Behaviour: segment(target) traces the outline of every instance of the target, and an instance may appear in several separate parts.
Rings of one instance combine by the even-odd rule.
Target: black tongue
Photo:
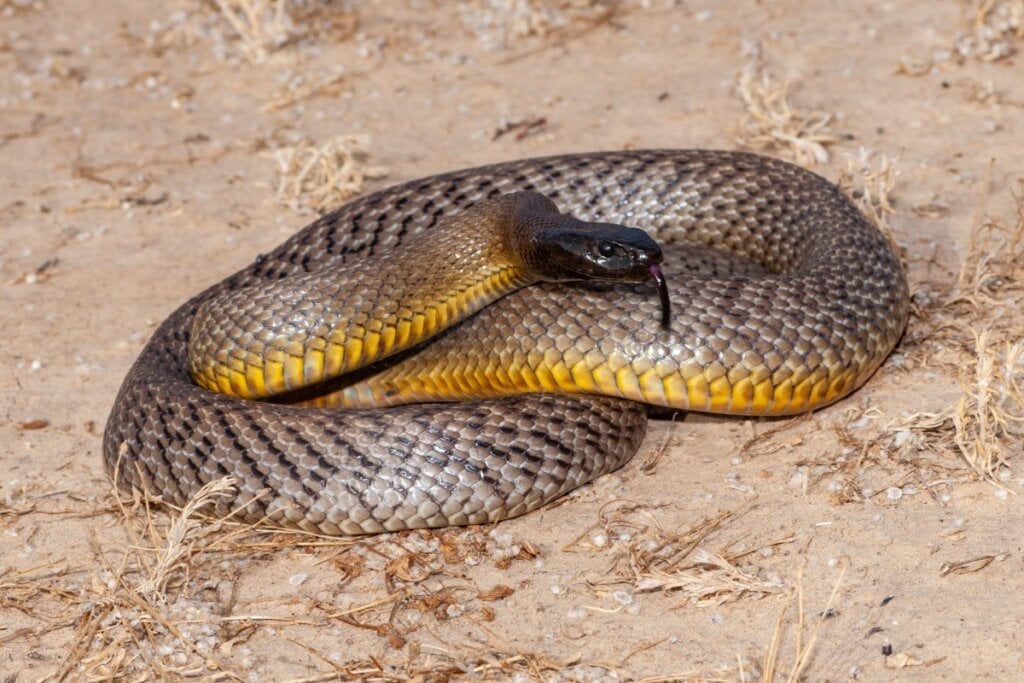
[[[666,279],[662,270],[659,264],[655,263],[649,266],[649,271],[654,280],[659,291],[662,309],[662,324],[663,328],[668,329],[670,325],[671,307]]]

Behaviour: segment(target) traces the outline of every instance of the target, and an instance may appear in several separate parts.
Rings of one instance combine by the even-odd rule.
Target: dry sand
[[[1024,563],[1019,433],[1011,389],[1021,362],[994,365],[979,385],[972,329],[991,329],[987,347],[998,361],[1023,329],[1020,259],[1012,263],[996,229],[1017,226],[1024,155],[1024,4],[1018,0],[686,2],[423,1],[283,4],[246,15],[259,1],[0,0],[0,225],[5,359],[0,381],[0,680],[82,679],[319,680],[653,680],[701,679],[919,680],[1018,679],[1024,675]],[[125,499],[120,509],[100,460],[100,434],[121,379],[155,325],[186,297],[247,263],[311,220],[310,207],[341,201],[278,169],[293,154],[354,134],[367,153],[333,182],[366,190],[437,171],[527,156],[586,150],[661,147],[762,148],[839,180],[850,167],[851,187],[888,222],[907,256],[916,309],[907,336],[888,363],[853,397],[808,417],[776,422],[689,416],[654,424],[633,463],[547,509],[488,529],[402,534],[350,542],[180,522]],[[1006,462],[967,464],[975,449]],[[180,554],[161,552],[176,532]]]

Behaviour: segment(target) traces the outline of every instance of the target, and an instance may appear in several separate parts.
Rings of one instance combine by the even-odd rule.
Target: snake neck
[[[197,384],[221,393],[253,400],[307,389],[406,350],[460,322],[505,295],[536,281],[596,280],[634,282],[649,278],[651,264],[661,261],[660,247],[642,230],[611,224],[586,222],[560,213],[550,199],[526,190],[484,200],[429,230],[403,240],[402,247],[327,271],[311,272],[230,292],[202,304],[194,320],[189,348],[190,373]]]
[[[446,219],[443,224],[405,240],[400,248],[343,265],[330,272],[311,272],[230,292],[202,304],[195,318],[189,345],[189,368],[194,382],[212,391],[248,399],[262,399],[299,390],[361,368],[409,348],[462,321],[493,301],[538,279],[538,274],[524,259],[507,226],[515,204],[503,196],[480,204]],[[382,272],[391,274],[381,282]]]

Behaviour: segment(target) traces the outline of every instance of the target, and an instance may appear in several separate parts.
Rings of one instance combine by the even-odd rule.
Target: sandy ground
[[[0,286],[6,351],[0,391],[0,680],[129,678],[235,680],[665,680],[688,679],[932,680],[1015,679],[1024,676],[1024,507],[1012,461],[984,482],[950,446],[949,419],[926,431],[899,426],[915,413],[945,411],[958,400],[975,363],[969,328],[993,327],[993,342],[1019,337],[1024,318],[1009,298],[1013,274],[983,281],[981,306],[948,307],[973,226],[1015,223],[1014,190],[1024,173],[1024,83],[1021,2],[1001,2],[977,25],[971,2],[696,1],[611,3],[382,1],[285,6],[289,15],[248,22],[237,3],[0,0]],[[366,164],[388,170],[364,189],[443,170],[545,153],[649,147],[742,147],[770,141],[767,153],[818,162],[815,170],[838,180],[849,164],[897,170],[886,217],[908,258],[917,314],[895,355],[857,395],[804,419],[765,422],[690,415],[655,423],[634,463],[545,510],[486,529],[407,534],[351,542],[196,525],[184,527],[183,555],[159,567],[169,517],[127,501],[120,510],[99,457],[102,428],[121,379],[155,325],[185,298],[250,261],[311,220],[311,211],[279,194],[278,156],[302,144],[323,145],[340,135],[365,135]],[[736,87],[744,70],[789,86],[790,118],[756,123]],[[225,11],[229,6],[250,40],[243,43]],[[1003,457],[1020,456],[1020,442],[1008,444]]]

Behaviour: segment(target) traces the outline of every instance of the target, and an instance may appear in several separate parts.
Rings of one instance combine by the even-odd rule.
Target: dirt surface
[[[972,329],[992,328],[992,348],[1020,337],[1024,318],[1009,296],[1013,275],[957,281],[973,228],[1015,224],[1024,132],[1024,10],[1019,2],[988,2],[988,16],[966,2],[693,1],[681,2],[391,2],[286,4],[282,16],[265,9],[249,23],[241,3],[0,0],[0,226],[5,360],[0,379],[0,680],[130,678],[234,680],[674,680],[678,679],[957,680],[1024,677],[1024,561],[1019,442],[1008,442],[988,482],[957,451],[948,413],[926,429],[919,414],[949,411],[975,376]],[[758,421],[690,415],[655,423],[633,463],[545,510],[495,527],[339,541],[192,523],[175,544],[166,513],[114,495],[100,455],[103,424],[122,378],[155,325],[188,296],[239,268],[311,220],[316,198],[307,184],[279,193],[286,154],[342,136],[365,136],[359,169],[371,171],[363,191],[424,174],[520,157],[576,151],[657,147],[753,148],[806,163],[837,181],[852,163],[853,187],[887,220],[908,257],[916,314],[898,351],[860,392],[834,406],[795,420]],[[891,192],[863,169],[897,171]],[[1011,423],[993,428],[997,442],[1013,432]]]

